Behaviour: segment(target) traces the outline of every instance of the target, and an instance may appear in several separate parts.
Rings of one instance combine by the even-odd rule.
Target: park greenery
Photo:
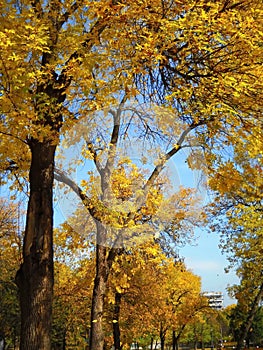
[[[243,346],[245,341],[261,342],[263,337],[258,326],[262,320],[261,302],[263,294],[262,256],[262,175],[263,149],[262,88],[263,4],[261,0],[188,0],[115,1],[111,0],[2,0],[0,10],[0,155],[1,185],[10,188],[10,201],[1,200],[0,215],[0,291],[1,295],[0,334],[6,343],[24,350],[77,349],[102,350],[113,347],[117,350],[129,348],[133,343],[154,348],[156,340],[160,341],[162,350],[167,343],[175,350],[182,341],[196,346],[215,345],[218,340],[236,341],[238,350]],[[241,283],[228,290],[238,301],[237,305],[219,312],[211,309],[202,295],[200,278],[189,271],[178,251],[179,244],[189,244],[198,225],[221,234],[221,248],[229,258],[229,268],[235,268]],[[194,188],[174,187],[165,166],[172,160],[176,160],[184,148],[188,150],[187,165],[203,172],[207,178],[207,187],[211,194],[211,201],[202,208]],[[69,219],[58,227],[54,227],[54,183],[66,192],[75,194],[80,204]],[[80,155],[65,163],[62,150],[79,146]],[[79,166],[85,167],[80,179],[74,179],[74,170]],[[24,193],[27,199],[24,206],[18,203],[19,193]],[[131,151],[134,144],[139,145],[135,160]],[[19,217],[25,216],[25,229],[20,228]]]

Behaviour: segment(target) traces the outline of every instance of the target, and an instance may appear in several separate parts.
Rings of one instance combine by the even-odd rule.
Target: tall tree
[[[238,300],[238,304],[241,309],[245,310],[246,316],[243,320],[238,338],[238,349],[242,348],[243,344],[246,339],[263,297],[262,258],[262,247],[263,201],[262,190],[263,186],[262,177],[262,159],[261,155],[263,147],[262,139],[262,129],[252,128],[250,136],[245,140],[239,140],[231,151],[232,159],[228,160],[222,161],[215,176],[210,179],[210,186],[216,192],[215,201],[210,209],[210,213],[214,216],[215,220],[213,222],[212,229],[221,233],[221,246],[228,256],[229,264],[229,268],[235,268],[238,276],[240,277],[240,284],[233,286],[230,290],[231,294]]]
[[[1,132],[5,137],[1,145],[3,153],[3,168],[13,172],[19,169],[29,170],[30,195],[28,204],[27,217],[23,250],[23,260],[16,279],[20,292],[21,318],[21,349],[51,349],[50,337],[53,290],[53,248],[52,244],[53,216],[53,198],[52,194],[53,182],[54,158],[62,124],[72,121],[80,115],[81,105],[79,105],[76,114],[72,112],[72,97],[77,98],[79,91],[89,105],[84,108],[90,110],[97,107],[93,99],[95,93],[103,86],[102,79],[94,84],[93,69],[98,69],[102,57],[111,57],[94,48],[100,44],[101,34],[106,27],[110,28],[109,19],[114,19],[122,6],[113,6],[109,14],[107,1],[90,7],[87,2],[27,1],[21,3],[5,1],[1,8]],[[108,58],[107,69],[111,66]],[[14,137],[9,144],[9,136]],[[107,33],[104,42],[110,37]],[[26,165],[21,162],[25,157]],[[114,93],[114,86],[109,91]],[[103,95],[109,94],[104,90]],[[10,145],[10,152],[6,152]]]
[[[23,261],[17,275],[17,282],[20,292],[22,316],[21,335],[21,349],[50,349],[50,335],[53,280],[53,260],[52,237],[53,216],[52,195],[54,163],[54,156],[61,132],[90,111],[115,100],[115,92],[120,90],[131,96],[137,93],[132,81],[135,75],[137,87],[146,97],[174,105],[173,118],[181,118],[190,129],[206,124],[201,130],[210,138],[221,128],[232,134],[232,127],[236,127],[239,135],[243,126],[256,122],[250,114],[259,112],[259,96],[262,85],[262,73],[260,69],[261,33],[262,24],[260,14],[262,7],[262,1],[242,1],[222,0],[207,4],[206,0],[197,3],[193,0],[178,3],[174,1],[137,1],[119,2],[106,0],[96,1],[28,1],[19,2],[12,0],[2,2],[0,21],[1,70],[0,87],[1,132],[4,136],[1,145],[1,167],[10,171],[25,170],[28,174],[30,189],[23,253]]]
[[[122,252],[135,244],[140,244],[146,239],[152,239],[158,230],[161,237],[164,233],[169,236],[174,243],[180,240],[180,234],[188,235],[193,231],[194,226],[202,221],[200,212],[196,208],[193,190],[181,188],[175,194],[172,190],[170,197],[165,191],[169,184],[162,171],[168,161],[188,141],[190,133],[194,127],[184,127],[180,122],[170,121],[172,127],[178,127],[181,134],[172,136],[166,131],[167,125],[158,124],[158,117],[162,110],[153,111],[141,108],[133,104],[124,105],[125,97],[116,109],[103,112],[104,126],[101,125],[101,111],[97,116],[93,115],[94,128],[88,131],[89,118],[83,120],[67,135],[66,146],[74,146],[78,143],[83,158],[91,161],[95,169],[93,172],[87,164],[87,170],[84,178],[78,186],[64,171],[56,168],[55,179],[69,186],[77,195],[86,209],[86,215],[90,214],[95,221],[96,229],[96,275],[94,283],[93,299],[91,315],[91,326],[90,349],[103,347],[104,337],[103,326],[104,304],[108,280],[115,257]],[[137,146],[140,141],[140,137],[145,139],[141,145],[148,143],[146,138],[150,139],[150,145],[137,150],[135,162],[130,159],[132,150],[131,141],[132,136]],[[171,145],[171,151],[164,151]],[[133,137],[135,127],[137,132]],[[154,168],[149,173],[149,167]],[[78,163],[81,159],[74,160]]]
[[[4,341],[4,345],[7,347],[11,346],[16,347],[19,341],[19,334],[20,318],[17,288],[15,281],[15,275],[21,260],[22,235],[19,229],[19,208],[11,202],[0,198],[0,297],[1,301],[0,318],[0,337],[1,341]]]

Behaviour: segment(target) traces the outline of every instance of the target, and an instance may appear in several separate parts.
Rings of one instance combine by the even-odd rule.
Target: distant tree
[[[94,254],[90,248],[90,237],[87,237],[86,230],[78,231],[73,231],[71,224],[75,221],[75,227],[80,221],[78,215],[82,215],[78,210],[75,216],[68,218],[68,222],[62,224],[54,231],[54,255],[55,263],[54,268],[55,276],[53,308],[52,337],[52,346],[57,350],[63,350],[73,346],[83,347],[87,346],[89,335],[89,326],[92,295],[92,286],[94,278],[94,273],[95,263]],[[86,224],[89,226],[90,222]]]
[[[199,278],[185,268],[184,264],[180,262],[174,263],[173,259],[169,259],[162,253],[159,248],[148,243],[141,250],[142,255],[140,260],[138,253],[135,261],[131,256],[129,266],[131,270],[127,272],[126,278],[122,277],[123,273],[121,268],[115,278],[116,288],[121,298],[119,316],[117,319],[120,326],[122,336],[121,340],[123,344],[137,340],[140,344],[140,339],[146,339],[149,345],[151,339],[159,339],[161,343],[161,348],[164,349],[165,343],[171,336],[172,332],[176,330],[176,338],[177,346],[180,337],[183,331],[188,324],[194,321],[205,305],[205,301],[200,296],[200,282]],[[123,285],[117,285],[123,281]],[[116,306],[116,298],[114,303]]]
[[[211,228],[221,234],[221,248],[227,253],[229,262],[229,268],[235,268],[241,284],[233,286],[230,290],[231,295],[238,300],[237,315],[241,312],[242,318],[237,318],[239,322],[243,321],[238,328],[238,350],[242,347],[245,339],[248,339],[248,335],[252,326],[253,321],[263,297],[263,261],[262,256],[263,198],[262,191],[263,187],[262,172],[263,166],[261,154],[263,147],[262,128],[245,140],[238,140],[231,150],[233,154],[233,160],[223,160],[217,169],[217,173],[210,179],[210,186],[216,192],[215,200],[210,208]]]
[[[93,1],[26,0],[22,1],[2,1],[0,21],[0,47],[1,51],[0,70],[0,131],[3,136],[1,143],[1,169],[10,171],[15,177],[15,185],[21,186],[19,176],[26,175],[29,182],[29,197],[23,249],[23,258],[16,280],[20,293],[21,319],[21,350],[49,350],[51,346],[51,323],[54,276],[53,255],[53,189],[55,153],[63,132],[84,116],[104,106],[112,105],[117,94],[126,95],[130,98],[141,93],[146,100],[155,100],[172,109],[174,120],[183,120],[186,131],[201,127],[199,133],[203,146],[217,150],[218,145],[232,141],[232,137],[244,137],[244,133],[254,125],[261,110],[260,104],[262,84],[261,56],[262,0],[221,0],[213,2],[191,0],[182,2],[157,0],[119,2],[107,0]],[[103,338],[99,329],[100,323],[93,322],[92,341],[91,350],[103,349]],[[167,121],[161,116],[160,120],[164,125]],[[217,145],[212,141],[219,136]],[[101,256],[105,255],[105,251],[100,249]],[[98,275],[97,281],[104,279]],[[179,150],[173,146],[173,152]]]
[[[19,308],[18,291],[15,281],[15,275],[21,259],[22,238],[21,233],[19,230],[18,221],[18,206],[4,199],[0,198],[0,298],[1,302],[0,313],[0,339],[3,339],[6,347],[17,346],[19,342],[20,316]]]
[[[242,347],[246,342],[246,347],[249,347],[252,342],[254,346],[258,346],[262,344],[263,338],[262,326],[263,322],[263,314],[261,305],[257,309],[254,316],[249,329],[246,334],[245,340],[243,337],[243,331],[244,333],[243,327],[246,326],[247,316],[246,308],[239,302],[236,307],[232,309],[230,316],[230,329],[236,341],[239,342],[241,337],[243,342]]]

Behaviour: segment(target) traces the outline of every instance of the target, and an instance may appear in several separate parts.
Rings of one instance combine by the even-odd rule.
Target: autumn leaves
[[[50,350],[50,342],[53,275],[53,192],[54,177],[71,185],[95,221],[98,242],[105,243],[108,228],[126,225],[130,234],[136,231],[141,238],[145,226],[175,239],[199,219],[193,216],[193,195],[184,189],[167,204],[163,184],[165,180],[162,174],[165,163],[185,147],[190,147],[193,160],[196,148],[200,148],[204,155],[203,169],[212,174],[216,171],[227,173],[222,154],[232,147],[240,160],[240,165],[253,173],[254,163],[240,157],[247,146],[251,158],[261,167],[258,155],[261,151],[261,111],[262,75],[261,68],[262,32],[262,1],[244,1],[238,2],[221,0],[216,2],[198,1],[104,1],[25,1],[21,3],[12,0],[2,2],[0,21],[0,55],[1,168],[13,181],[13,188],[29,183],[27,190],[29,197],[22,264],[18,274],[22,315],[21,350]],[[77,184],[60,172],[55,172],[55,156],[58,146],[72,128],[83,119],[88,121],[88,138],[84,138],[83,160],[93,162],[96,171],[92,174],[86,173],[83,182]],[[112,265],[119,252],[111,245],[99,245],[97,247],[97,259],[92,312],[91,321],[90,350],[103,350],[104,335],[102,320],[103,306]],[[119,154],[120,142],[128,140],[129,135],[134,140],[149,140],[156,162],[147,174],[141,171],[143,160],[130,163],[129,154],[125,161]],[[139,105],[144,100],[155,113],[130,109],[125,119],[118,113],[135,99]],[[230,190],[234,182],[216,184],[215,190]],[[166,201],[164,213],[171,212],[172,216],[155,215]],[[181,201],[182,210],[172,206]],[[136,205],[130,200],[134,197],[140,199]],[[142,182],[142,186],[132,187],[135,182]],[[98,111],[108,111],[98,117]],[[195,166],[200,166],[200,162],[191,162]],[[165,110],[157,111],[161,104]],[[7,164],[16,164],[11,169]],[[107,134],[105,125],[109,125]]]

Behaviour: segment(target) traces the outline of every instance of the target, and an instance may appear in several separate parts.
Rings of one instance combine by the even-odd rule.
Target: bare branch
[[[17,136],[13,134],[2,131],[0,131],[0,134],[14,138],[19,141],[27,145],[28,147],[28,142],[25,140],[24,140]]]
[[[72,180],[66,175],[66,173],[56,168],[54,174],[54,179],[65,184],[71,188],[77,195],[81,200],[86,200],[86,195],[84,198],[84,195],[80,187]]]
[[[204,123],[205,122],[198,122],[200,123],[195,123],[191,124],[188,128],[183,131],[176,144],[172,149],[163,156],[159,163],[154,169],[147,181],[144,187],[144,191],[148,192],[148,189],[152,186],[159,175],[164,168],[169,159],[171,159],[179,150],[183,148],[183,143],[185,140],[188,134],[193,130]]]
[[[118,107],[117,111],[110,110],[109,112],[112,114],[113,118],[113,126],[109,148],[107,160],[104,170],[105,171],[109,173],[111,171],[115,157],[116,153],[117,144],[119,139],[120,123],[121,114],[123,110],[123,107],[127,99],[127,95],[124,95]]]
[[[83,4],[83,1],[75,1],[72,5],[70,9],[60,16],[60,17],[57,24],[57,29],[60,30],[64,24],[68,21],[69,17]]]
[[[97,170],[98,170],[99,174],[102,175],[102,169],[98,161],[98,158],[97,153],[92,142],[90,141],[86,141],[87,147],[92,156],[93,156],[93,160]]]
[[[103,202],[97,199],[94,203],[90,197],[85,194],[82,190],[74,181],[70,179],[66,173],[56,168],[54,172],[54,178],[58,181],[65,184],[75,192],[75,193],[80,199],[92,217],[96,220],[104,224],[110,223],[111,217],[117,223],[121,222],[121,217],[123,217],[122,213],[118,213],[109,208],[105,206]]]

